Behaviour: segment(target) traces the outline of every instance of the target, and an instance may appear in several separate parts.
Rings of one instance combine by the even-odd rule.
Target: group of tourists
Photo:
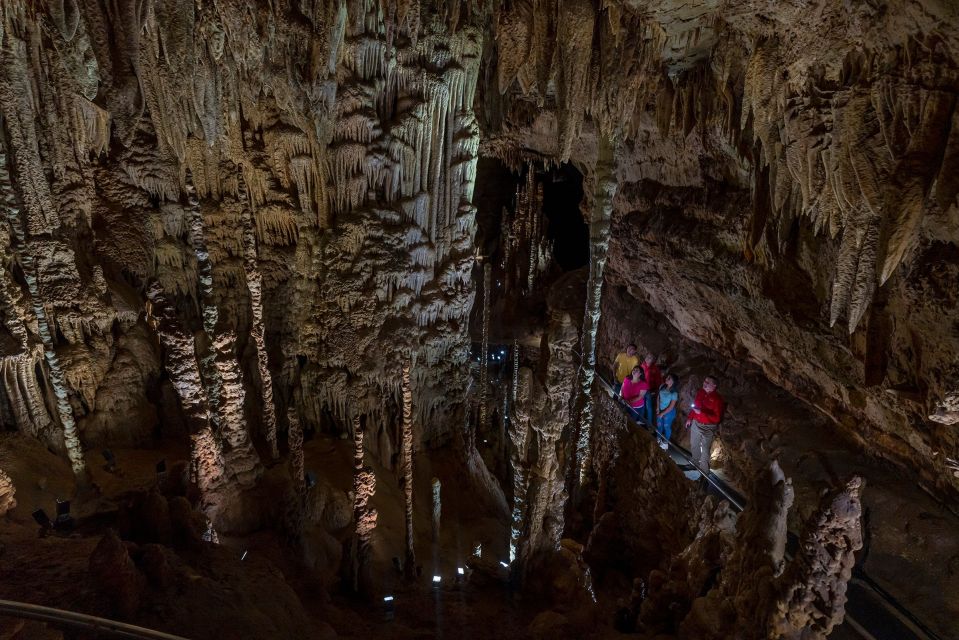
[[[635,344],[629,344],[625,352],[617,354],[613,367],[616,380],[616,390],[627,405],[636,420],[655,427],[659,446],[666,450],[672,434],[672,426],[678,411],[679,380],[675,374],[667,372],[664,377],[658,365],[654,354],[649,353],[640,361]],[[719,430],[726,402],[717,391],[717,380],[712,376],[706,376],[689,409],[685,425],[690,431],[690,443],[692,459],[702,473],[708,473],[711,446]]]

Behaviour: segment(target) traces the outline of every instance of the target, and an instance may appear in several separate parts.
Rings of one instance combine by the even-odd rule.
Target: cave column
[[[288,422],[288,429],[287,438],[288,442],[290,471],[295,491],[300,495],[306,491],[304,453],[303,448],[304,438],[302,428],[295,407],[291,404],[288,408],[287,414]]]
[[[615,145],[607,135],[601,135],[599,141],[599,154],[594,174],[593,199],[590,221],[590,268],[586,296],[586,304],[581,337],[581,358],[577,406],[579,410],[578,436],[574,461],[579,467],[573,471],[579,475],[573,482],[580,484],[584,481],[590,464],[593,416],[592,393],[596,362],[596,344],[601,311],[601,297],[609,243],[613,199],[617,189],[615,174]]]
[[[231,331],[217,331],[219,316],[213,292],[213,269],[204,235],[204,225],[198,197],[190,173],[187,169],[185,185],[186,203],[185,210],[190,244],[196,256],[199,285],[199,294],[205,332],[211,343],[207,352],[201,359],[201,368],[214,423],[224,441],[229,445],[227,460],[230,470],[242,486],[250,486],[257,480],[262,470],[258,456],[252,445],[244,417],[245,392],[242,382],[242,376],[236,357],[235,334]]]
[[[353,479],[353,503],[354,535],[351,547],[351,572],[350,579],[353,592],[368,594],[371,587],[370,564],[372,556],[372,535],[377,522],[377,512],[368,505],[375,492],[376,478],[371,467],[365,465],[364,429],[359,415],[353,417],[354,452]]]
[[[211,427],[209,404],[197,362],[193,337],[187,333],[179,322],[159,283],[155,281],[147,288],[148,308],[148,319],[154,327],[164,349],[165,365],[187,420],[190,432],[191,448],[191,481],[199,489],[204,509],[214,504],[213,494],[223,482],[224,465],[221,447]]]
[[[529,479],[528,458],[530,439],[530,417],[531,396],[533,387],[532,372],[528,369],[521,370],[524,377],[521,386],[519,380],[518,357],[514,357],[513,401],[510,408],[509,437],[512,443],[511,454],[511,461],[513,476],[513,488],[509,554],[510,562],[515,561],[520,540],[525,528],[526,500]]]
[[[489,347],[489,328],[491,297],[491,265],[487,260],[483,265],[483,293],[481,349],[479,403],[479,421],[478,430],[487,428],[488,412],[488,369]],[[470,444],[475,445],[475,429],[474,431],[473,442]]]
[[[263,308],[262,304],[263,284],[262,277],[257,264],[257,249],[251,208],[252,204],[249,198],[244,178],[241,171],[238,175],[239,196],[243,234],[244,264],[247,286],[250,296],[251,313],[252,317],[250,333],[256,348],[257,364],[260,380],[260,390],[262,409],[262,421],[267,441],[270,447],[271,456],[275,461],[279,456],[277,437],[277,423],[273,397],[273,386],[264,337]]]
[[[404,568],[405,578],[410,579],[415,578],[415,565],[413,515],[413,450],[412,399],[411,380],[410,371],[412,362],[407,362],[402,368],[402,394],[403,412],[402,435],[402,458],[401,465],[404,481],[406,544],[406,548]]]

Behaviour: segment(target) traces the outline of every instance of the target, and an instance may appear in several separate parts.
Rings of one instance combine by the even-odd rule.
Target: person
[[[712,442],[719,430],[725,406],[725,401],[716,390],[717,386],[716,378],[708,376],[704,379],[702,387],[697,393],[686,423],[686,427],[691,429],[691,453],[693,461],[704,475],[709,472],[709,461]]]
[[[648,402],[646,402],[646,418],[647,424],[652,425],[656,424],[655,414],[657,410],[656,399],[655,395],[663,382],[661,371],[656,363],[656,359],[653,353],[647,353],[642,364],[644,375],[650,390],[648,396]]]
[[[635,344],[629,344],[624,352],[619,353],[616,357],[614,363],[614,382],[615,390],[618,394],[621,389],[622,381],[631,375],[632,369],[639,364],[637,353],[637,348]]]
[[[659,387],[657,397],[658,402],[656,416],[657,437],[661,448],[665,450],[668,449],[668,443],[671,437],[671,427],[676,415],[676,407],[678,400],[678,381],[676,376],[671,373],[666,375],[664,383]]]
[[[632,370],[630,376],[624,379],[621,389],[621,397],[625,400],[631,411],[634,417],[638,421],[642,421],[643,410],[646,399],[645,397],[648,391],[649,387],[646,381],[641,366],[635,366]]]

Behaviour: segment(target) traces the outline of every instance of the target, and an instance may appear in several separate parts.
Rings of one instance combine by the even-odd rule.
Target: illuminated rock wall
[[[83,439],[113,442],[125,407],[159,379],[171,378],[182,399],[201,390],[182,390],[183,377],[160,365],[161,342],[143,322],[147,285],[157,282],[183,332],[184,357],[195,360],[215,437],[228,443],[224,454],[239,478],[256,479],[259,462],[250,439],[263,438],[274,451],[275,417],[294,399],[305,429],[323,427],[324,412],[344,422],[353,411],[368,416],[368,446],[386,463],[399,438],[392,421],[400,398],[400,363],[412,356],[416,440],[438,438],[451,428],[465,382],[468,314],[473,304],[474,218],[472,195],[479,134],[471,109],[483,44],[475,15],[437,12],[432,8],[369,2],[209,3],[26,3],[0,2],[1,98],[6,206],[21,209],[26,236],[2,233],[3,390],[0,397],[3,420],[69,453],[79,471]],[[139,444],[149,439],[159,417],[146,406],[136,435],[118,440]],[[123,355],[134,339],[149,346],[143,363]]]

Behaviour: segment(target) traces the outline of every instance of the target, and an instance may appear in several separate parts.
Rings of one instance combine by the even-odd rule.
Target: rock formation
[[[577,402],[578,422],[575,426],[578,437],[574,459],[580,468],[573,472],[578,474],[578,482],[582,483],[591,464],[591,443],[593,427],[593,410],[592,401],[596,364],[596,344],[601,312],[601,299],[609,239],[611,213],[616,189],[614,160],[615,150],[614,143],[604,137],[600,141],[599,155],[594,176],[595,183],[590,216],[590,272],[588,281],[580,351],[582,361],[578,375],[580,386]]]
[[[4,516],[11,510],[17,506],[17,502],[15,498],[16,491],[12,479],[0,469],[0,517]]]
[[[526,450],[536,454],[534,459],[520,460],[519,467],[526,490],[518,493],[521,501],[514,504],[513,527],[522,529],[517,546],[516,554],[520,569],[519,574],[523,578],[538,563],[542,563],[559,550],[564,527],[565,485],[564,447],[561,438],[563,431],[569,424],[570,406],[575,379],[574,351],[577,338],[576,331],[568,314],[558,310],[552,312],[547,335],[549,356],[545,366],[545,380],[530,378],[521,368],[520,389],[516,406],[517,438],[521,443],[529,437],[532,441]],[[520,434],[525,431],[527,435],[520,440]]]

